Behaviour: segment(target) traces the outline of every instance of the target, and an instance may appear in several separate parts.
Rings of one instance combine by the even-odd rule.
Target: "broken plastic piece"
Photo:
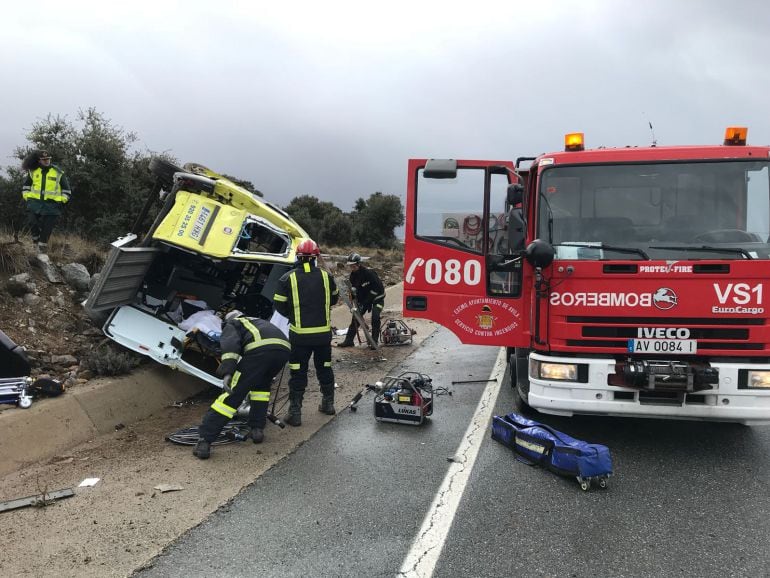
[[[154,487],[154,489],[158,490],[162,493],[173,491],[179,491],[185,489],[181,485],[175,484],[159,484]]]

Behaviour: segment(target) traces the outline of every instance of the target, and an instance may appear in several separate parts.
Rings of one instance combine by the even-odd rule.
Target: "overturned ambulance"
[[[84,305],[93,319],[106,319],[103,327],[105,334],[117,343],[167,366],[196,376],[214,385],[221,386],[221,380],[215,376],[221,320],[229,310],[238,309],[251,316],[269,319],[272,314],[272,299],[278,279],[294,265],[296,246],[309,235],[284,211],[230,180],[201,165],[190,163],[180,167],[156,157],[149,166],[157,181],[137,223],[143,219],[158,194],[164,199],[163,206],[146,234],[140,239],[135,232],[115,241],[104,267]]]

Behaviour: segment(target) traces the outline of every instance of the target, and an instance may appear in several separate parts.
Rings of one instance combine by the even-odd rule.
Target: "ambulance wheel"
[[[578,481],[582,490],[584,491],[588,491],[590,489],[591,485],[591,481],[590,479],[578,477]]]
[[[176,172],[190,172],[170,162],[155,156],[150,160],[149,167],[150,172],[161,182],[164,189],[170,191],[173,185],[173,177]]]
[[[28,397],[23,397],[19,399],[18,404],[20,408],[25,409],[31,407],[32,403],[32,399]]]
[[[185,171],[193,173],[204,176],[208,176],[207,173],[214,173],[209,168],[199,163],[192,162],[184,164],[183,168]]]
[[[599,487],[603,489],[607,489],[608,485],[608,478],[606,477],[600,477],[599,480]]]

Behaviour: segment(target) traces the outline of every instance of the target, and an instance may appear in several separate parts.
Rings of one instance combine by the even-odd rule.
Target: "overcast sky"
[[[0,99],[0,167],[16,162],[11,156],[35,121],[54,113],[75,120],[79,109],[94,107],[118,126],[136,133],[142,150],[168,152],[183,162],[194,161],[253,182],[271,200],[283,206],[296,195],[311,194],[349,211],[355,200],[377,191],[404,196],[407,158],[442,157],[506,160],[562,149],[564,133],[584,131],[588,147],[651,144],[650,121],[658,144],[720,144],[727,125],[747,125],[749,144],[770,144],[770,5],[762,0],[635,0],[422,2],[418,0],[290,2],[134,0],[130,2],[39,0],[32,3],[4,2],[0,14],[0,68],[4,79]]]

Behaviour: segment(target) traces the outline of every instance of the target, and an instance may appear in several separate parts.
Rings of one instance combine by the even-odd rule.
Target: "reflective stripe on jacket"
[[[301,262],[297,268],[293,269],[280,278],[274,298],[274,305],[276,310],[289,319],[290,335],[297,335],[330,334],[331,330],[330,308],[338,302],[339,293],[334,278],[325,271],[314,266],[308,262]]]
[[[232,375],[243,356],[252,351],[276,349],[289,350],[290,344],[283,332],[268,321],[259,318],[239,317],[226,323],[223,329],[220,344],[222,352],[221,363],[217,371],[217,376],[222,377],[228,374]]]

